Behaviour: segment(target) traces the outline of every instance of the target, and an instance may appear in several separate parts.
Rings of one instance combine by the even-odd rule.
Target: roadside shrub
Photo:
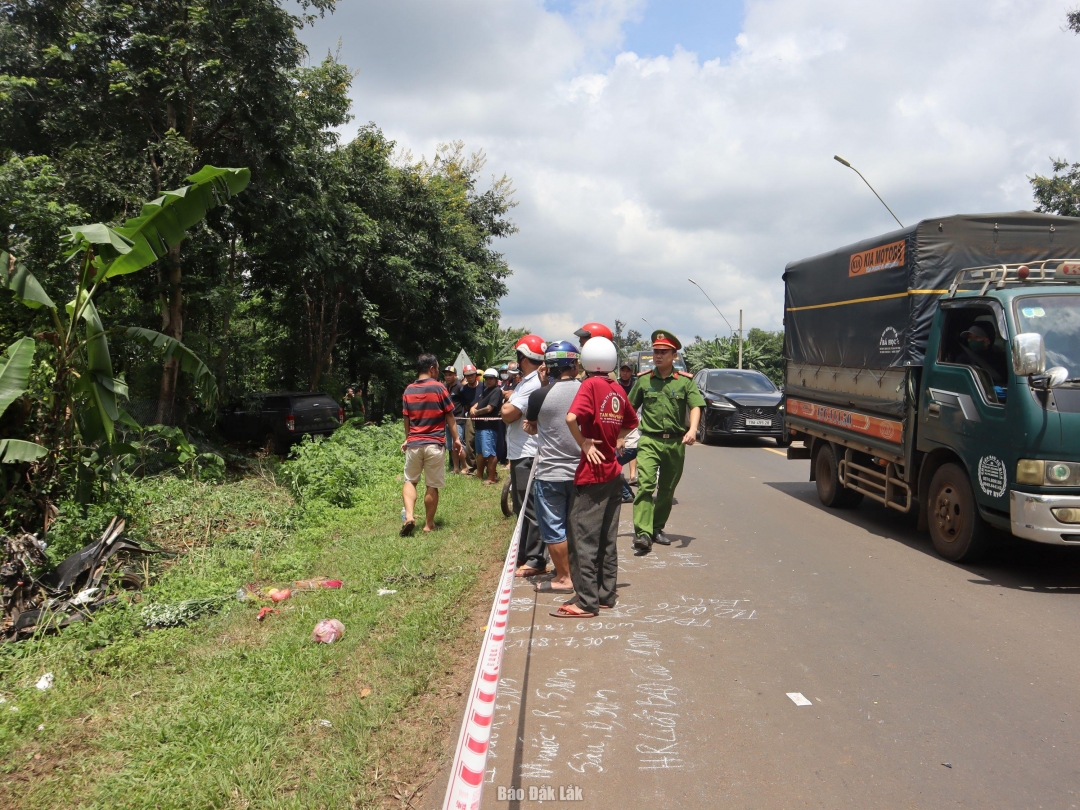
[[[281,473],[298,502],[305,506],[314,501],[323,501],[337,507],[354,507],[374,499],[393,488],[402,469],[401,443],[405,440],[401,423],[358,428],[346,424],[327,439],[308,439],[294,448],[292,458],[281,465]]]

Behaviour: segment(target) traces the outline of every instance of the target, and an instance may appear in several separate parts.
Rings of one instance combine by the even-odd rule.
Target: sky
[[[354,120],[343,136],[370,120],[416,158],[433,155],[438,144],[457,140],[487,155],[486,177],[511,176],[518,204],[511,214],[520,232],[497,243],[513,271],[500,309],[503,326],[526,326],[550,340],[567,339],[583,322],[623,320],[632,329],[666,328],[686,340],[727,334],[743,309],[745,328],[780,329],[783,321],[783,270],[786,263],[895,229],[894,220],[855,173],[832,160],[839,153],[861,171],[906,225],[944,215],[1032,209],[1029,176],[1050,173],[1053,156],[1080,162],[1080,37],[1065,29],[1066,0],[905,0],[879,4],[856,0],[418,0],[338,0],[338,11],[301,32],[315,62],[331,51],[357,72],[352,94]],[[719,314],[689,278],[705,290],[723,313]]]

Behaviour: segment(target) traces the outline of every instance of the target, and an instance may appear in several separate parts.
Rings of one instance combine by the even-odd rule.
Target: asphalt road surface
[[[483,802],[484,808],[838,808],[1068,808],[1080,806],[1080,551],[1009,541],[979,566],[958,566],[938,558],[910,519],[867,502],[855,510],[827,511],[817,500],[806,461],[792,461],[763,440],[759,445],[691,447],[668,531],[677,543],[644,556],[633,556],[629,507],[624,507],[620,535],[620,604],[593,621],[569,621],[547,615],[563,597],[536,598],[528,582],[516,585]],[[787,693],[802,695],[810,705],[798,705]]]

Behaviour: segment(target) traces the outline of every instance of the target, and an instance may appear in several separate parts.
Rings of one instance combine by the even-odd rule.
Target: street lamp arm
[[[731,332],[735,332],[734,328],[732,327],[730,323],[708,295],[706,291],[692,279],[688,278],[688,281],[700,290],[725,322],[728,326]]]
[[[855,167],[848,161],[838,155],[834,155],[834,160],[851,169],[857,174],[874,194],[902,228],[904,227],[902,223],[891,209],[856,167]]]

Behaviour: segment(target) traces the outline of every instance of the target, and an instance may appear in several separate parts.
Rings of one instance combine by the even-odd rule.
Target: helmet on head
[[[583,369],[590,373],[608,373],[614,370],[618,364],[618,356],[617,349],[610,339],[603,337],[596,337],[589,340],[581,350],[580,359]]]
[[[520,352],[525,357],[537,363],[542,363],[544,360],[544,355],[547,345],[543,339],[537,335],[533,334],[528,334],[521,338],[514,347],[516,352]]]
[[[466,364],[463,368],[462,372],[464,376],[465,375],[476,374],[477,370],[475,366],[471,364]]]
[[[574,367],[580,355],[579,349],[573,344],[567,341],[559,341],[549,345],[545,354],[545,362],[548,367],[557,368],[570,368]]]
[[[613,341],[613,334],[607,326],[597,322],[591,322],[584,325],[574,333],[577,337],[585,341],[591,338],[603,337]]]

